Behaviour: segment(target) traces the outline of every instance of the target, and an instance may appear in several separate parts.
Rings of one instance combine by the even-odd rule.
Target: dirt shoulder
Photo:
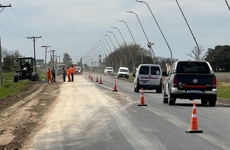
[[[36,132],[35,128],[38,126],[39,122],[42,117],[49,109],[49,108],[55,100],[57,95],[58,95],[59,89],[61,82],[53,83],[52,84],[36,82],[29,82],[26,86],[21,92],[20,94],[12,95],[0,100],[0,150],[16,149],[20,149],[24,141],[31,133]]]

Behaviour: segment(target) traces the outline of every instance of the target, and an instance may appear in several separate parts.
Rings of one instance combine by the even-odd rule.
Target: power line
[[[22,23],[16,14],[13,8],[14,7],[11,7],[14,14],[20,24],[27,33],[29,35],[31,35],[26,29],[24,25]]]
[[[12,26],[18,34],[19,34],[24,38],[27,36],[22,35],[20,31],[19,33],[19,31],[14,25],[6,13],[5,14],[6,16]]]

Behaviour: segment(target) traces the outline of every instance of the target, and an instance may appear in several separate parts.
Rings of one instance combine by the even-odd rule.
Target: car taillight
[[[173,86],[176,87],[178,86],[178,79],[176,75],[175,75],[173,79]]]
[[[212,77],[212,87],[215,88],[216,88],[216,77]]]
[[[163,79],[161,77],[160,82],[161,85],[163,80]]]

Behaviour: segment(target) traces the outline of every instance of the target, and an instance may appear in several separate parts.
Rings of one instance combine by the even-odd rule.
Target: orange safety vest
[[[71,73],[71,71],[69,67],[67,70],[67,75],[70,75]]]
[[[51,77],[51,71],[49,69],[47,72],[47,77]]]
[[[75,67],[72,67],[71,69],[71,73],[74,74],[75,72]]]

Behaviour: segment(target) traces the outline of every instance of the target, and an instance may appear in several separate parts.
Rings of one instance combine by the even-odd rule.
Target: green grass
[[[217,87],[217,94],[218,98],[226,99],[230,99],[230,84],[228,83],[222,82],[218,82]]]
[[[14,72],[4,72],[2,75],[2,79],[3,83],[1,87],[0,85],[0,98],[2,98],[9,95],[15,94],[21,91],[25,86],[28,82],[32,82],[29,80],[20,80],[20,81],[15,83],[13,82]],[[46,79],[46,72],[44,71],[42,72],[38,72],[39,74],[40,82],[41,80],[42,79]]]
[[[24,88],[26,83],[30,82],[31,81],[27,80],[20,81],[16,83],[13,82],[13,80],[14,72],[9,72],[11,73],[3,73],[2,80],[3,82],[1,87],[0,85],[0,98],[4,98],[3,97],[17,93],[22,89]]]

